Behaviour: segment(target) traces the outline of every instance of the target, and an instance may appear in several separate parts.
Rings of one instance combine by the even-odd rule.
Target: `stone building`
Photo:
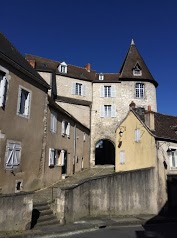
[[[27,55],[26,58],[29,62],[50,85],[51,87],[51,95],[55,100],[56,103],[66,110],[79,121],[91,129],[90,166],[108,164],[115,165],[115,131],[117,126],[127,113],[129,109],[129,105],[133,100],[138,107],[142,107],[146,109],[150,105],[153,111],[157,111],[156,96],[156,88],[158,85],[151,74],[132,40],[131,44],[128,51],[119,73],[98,73],[90,68],[90,64],[88,64],[83,68],[67,64],[64,62],[59,62],[31,55]]]

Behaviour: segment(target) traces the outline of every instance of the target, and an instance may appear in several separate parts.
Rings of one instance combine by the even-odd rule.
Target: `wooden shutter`
[[[111,107],[111,117],[116,117],[116,107],[117,106],[113,105]]]
[[[54,162],[55,150],[51,148],[49,148],[49,166],[54,166]]]
[[[115,85],[111,86],[111,97],[116,97],[116,92]]]
[[[1,79],[0,92],[0,107],[3,107],[5,105],[5,101],[6,95],[5,95],[7,91],[6,89],[7,85],[7,80],[5,76],[4,76],[2,80]]]
[[[30,94],[28,91],[27,97],[25,101],[25,104],[24,115],[28,116],[29,114],[30,98]]]
[[[100,108],[100,117],[105,117],[105,114],[104,105],[101,105]]]
[[[64,164],[65,156],[65,151],[63,150],[61,150],[61,166],[65,165]]]
[[[55,112],[53,112],[53,132],[56,133],[57,129],[57,113]]]
[[[100,97],[104,97],[104,86],[100,86]]]
[[[70,138],[70,123],[68,123],[67,126],[66,133],[68,138]]]
[[[125,162],[125,151],[120,151],[120,164],[124,164]]]
[[[65,121],[62,121],[62,124],[61,133],[63,137],[65,134]]]
[[[87,86],[83,85],[81,87],[81,95],[84,96],[86,95],[86,87]]]
[[[140,129],[135,129],[135,142],[139,142],[140,140]]]
[[[76,83],[72,83],[72,92],[71,92],[74,96],[76,93]]]

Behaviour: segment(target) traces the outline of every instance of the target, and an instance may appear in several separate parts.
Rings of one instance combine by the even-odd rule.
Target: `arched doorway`
[[[97,144],[96,143],[95,154],[95,165],[103,165],[108,164],[115,165],[115,148],[112,142],[108,140],[104,139],[105,140],[99,140]]]

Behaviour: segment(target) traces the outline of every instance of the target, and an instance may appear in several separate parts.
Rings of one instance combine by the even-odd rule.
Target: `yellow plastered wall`
[[[116,172],[123,171],[127,171],[155,166],[155,154],[156,156],[155,140],[154,138],[132,112],[130,111],[128,115],[121,125],[117,128],[116,133],[116,163],[115,168]],[[140,129],[140,141],[138,142],[135,141],[135,129]],[[121,164],[120,161],[120,152],[124,150],[125,159],[125,163]],[[122,132],[123,131],[122,137],[119,136],[120,128]]]

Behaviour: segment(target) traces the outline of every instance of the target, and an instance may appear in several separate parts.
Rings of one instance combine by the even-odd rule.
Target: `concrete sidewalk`
[[[60,224],[43,227],[37,230],[33,230],[20,232],[0,232],[0,237],[13,238],[39,238],[37,237],[44,238],[52,238],[56,237],[82,233],[84,232],[88,232],[107,227],[118,226],[140,225],[144,225],[146,224],[150,225],[154,224],[165,223],[177,222],[177,218],[166,218],[161,216],[147,215],[140,215],[138,216],[116,217],[88,218],[75,222],[71,224],[61,225]]]

